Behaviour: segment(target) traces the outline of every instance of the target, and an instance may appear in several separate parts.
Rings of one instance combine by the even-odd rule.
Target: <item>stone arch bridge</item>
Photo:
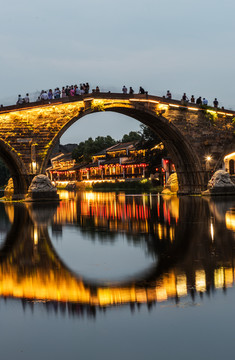
[[[134,118],[149,127],[158,134],[168,151],[175,165],[179,181],[179,194],[196,194],[205,189],[208,179],[209,173],[220,168],[225,155],[235,150],[234,123],[235,112],[225,110],[208,108],[204,109],[192,104],[182,104],[181,102],[150,95],[130,95],[110,93],[94,93],[83,96],[69,97],[48,102],[40,102],[30,103],[26,105],[5,107],[0,109],[0,154],[10,170],[14,181],[15,196],[21,197],[26,193],[33,177],[38,174],[45,173],[49,158],[54,146],[65,131],[74,123],[85,115],[100,111],[114,111]],[[210,162],[206,160],[209,154],[211,158]]]

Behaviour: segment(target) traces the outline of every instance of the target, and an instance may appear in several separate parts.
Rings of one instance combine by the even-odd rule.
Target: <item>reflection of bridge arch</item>
[[[0,296],[20,298],[25,299],[74,303],[78,303],[91,306],[106,306],[129,303],[146,303],[166,300],[172,298],[177,298],[188,294],[188,289],[194,288],[198,291],[203,292],[208,290],[208,285],[213,284],[217,287],[223,287],[224,283],[231,286],[233,282],[233,255],[228,251],[220,254],[222,260],[224,256],[230,261],[223,262],[216,256],[214,265],[209,267],[209,271],[200,264],[195,273],[191,272],[192,259],[191,255],[195,256],[196,235],[198,230],[202,229],[202,225],[199,221],[205,214],[202,210],[202,199],[195,199],[193,206],[189,199],[184,199],[180,210],[183,221],[180,228],[176,234],[178,240],[174,246],[167,252],[165,248],[160,260],[155,268],[148,274],[144,274],[143,279],[139,278],[126,283],[110,285],[84,282],[83,279],[71,272],[58,256],[55,251],[48,236],[47,227],[43,213],[40,209],[36,209],[29,205],[27,210],[24,205],[15,207],[15,213],[13,225],[7,237],[5,246],[1,249],[0,258]],[[211,247],[211,242],[202,237],[202,242]],[[188,223],[184,221],[186,213],[192,219]],[[213,280],[214,275],[218,276],[218,280]],[[190,264],[189,271],[186,264]],[[197,249],[201,249],[201,244]]]

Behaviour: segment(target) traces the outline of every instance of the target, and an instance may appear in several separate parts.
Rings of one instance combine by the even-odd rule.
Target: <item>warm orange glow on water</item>
[[[227,229],[235,231],[235,212],[233,211],[230,211],[226,212],[225,216],[225,220]]]
[[[207,273],[200,262],[196,263],[192,273],[187,266],[181,264],[176,267],[170,267],[155,279],[152,277],[144,283],[132,280],[124,285],[110,282],[110,286],[105,283],[100,286],[94,284],[90,287],[89,282],[84,282],[83,278],[71,272],[57,256],[47,236],[47,226],[45,222],[37,223],[37,208],[34,215],[34,206],[26,205],[31,220],[27,224],[23,239],[14,247],[11,255],[4,260],[0,266],[0,296],[6,297],[23,298],[34,300],[66,302],[77,303],[95,306],[108,306],[131,303],[163,302],[172,299],[182,298],[190,294],[192,290],[201,294],[207,291],[209,286],[213,284],[214,288],[219,289],[234,286],[234,270],[231,261],[225,266],[218,262],[209,278]],[[80,220],[82,225],[86,220],[97,228],[101,226],[105,227],[110,231],[120,232],[121,231],[133,234],[148,233],[150,227],[154,234],[154,241],[157,240],[162,246],[168,243],[170,247],[175,245],[175,237],[178,230],[176,221],[179,215],[179,199],[144,195],[132,196],[118,195],[114,193],[96,193],[89,192],[68,196],[66,201],[61,201],[51,216],[53,225],[77,224]],[[5,204],[5,208],[11,222],[14,218],[15,210],[14,205]],[[23,271],[21,257],[25,250],[26,256]],[[227,218],[231,219],[231,213],[226,213]]]
[[[141,303],[166,301],[178,297],[185,297],[188,293],[186,275],[176,276],[173,271],[163,276],[161,280],[157,281],[156,285],[148,288],[142,288],[133,286],[127,287],[97,287],[95,292],[84,285],[83,280],[78,280],[64,270],[59,273],[51,270],[48,272],[41,270],[36,270],[33,274],[24,276],[19,276],[16,269],[10,266],[0,268],[0,296],[63,302],[76,302],[84,304],[100,306],[106,306],[122,304],[134,302]],[[215,285],[216,288],[230,287],[234,284],[233,275],[233,269],[229,268],[224,271],[223,267],[214,271]],[[196,271],[196,290],[200,292],[206,292],[205,274],[204,271]]]
[[[61,191],[59,193],[61,198],[69,200],[70,201],[62,201],[59,205],[56,213],[54,217],[55,224],[75,223],[82,218],[92,218],[96,226],[109,226],[109,230],[114,231],[128,231],[130,228],[130,219],[132,223],[131,230],[135,233],[148,233],[149,229],[149,223],[151,220],[151,210],[153,211],[157,210],[157,198],[143,195],[135,197],[126,197],[125,194],[118,194],[111,192],[105,193],[85,192],[79,193],[79,208],[77,204],[78,199],[74,199],[74,195],[73,193],[69,199],[69,193]],[[166,227],[169,227],[169,233],[170,241],[174,243],[175,231],[175,223],[177,223],[179,215],[179,200],[177,197],[173,198],[163,196],[164,206],[164,212],[165,224],[154,224],[153,226],[160,239],[167,237],[168,232]],[[153,199],[155,199],[154,206],[153,205]],[[158,216],[160,219],[160,214],[158,211]]]

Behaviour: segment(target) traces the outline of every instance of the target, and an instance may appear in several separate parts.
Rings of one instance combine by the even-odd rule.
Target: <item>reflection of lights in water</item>
[[[215,270],[214,273],[214,280],[215,288],[222,288],[224,285],[224,268],[222,267],[220,268]]]
[[[227,211],[225,215],[225,221],[227,229],[235,231],[235,212],[233,211]]]
[[[34,228],[34,244],[37,245],[38,243],[38,232],[37,228]]]
[[[233,284],[234,280],[234,276],[233,269],[229,268],[226,268],[224,272],[225,274],[225,283],[227,287],[231,287]]]
[[[8,216],[10,222],[13,223],[14,219],[14,206],[11,204],[7,204],[6,202],[5,206],[5,210]]]
[[[156,291],[156,297],[158,302],[165,301],[167,300],[167,294],[166,289],[162,288],[157,288]]]
[[[178,275],[176,279],[176,288],[177,294],[179,297],[187,295],[187,279],[185,274],[181,274],[183,275]]]
[[[162,226],[159,222],[157,230],[159,239],[162,240],[163,236]]]
[[[202,292],[206,291],[206,278],[205,271],[203,270],[197,270],[195,274],[195,280],[196,290],[200,292]]]
[[[210,228],[211,238],[212,242],[214,242],[214,226],[211,220]]]

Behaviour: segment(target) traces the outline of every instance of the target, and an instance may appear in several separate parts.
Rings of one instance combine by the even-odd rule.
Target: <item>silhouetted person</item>
[[[168,89],[166,95],[167,100],[168,99],[171,99],[172,97],[171,93]]]
[[[217,108],[219,104],[217,98],[215,98],[213,103],[215,108]]]
[[[191,97],[191,103],[195,103],[195,99],[193,94]]]
[[[189,100],[185,92],[182,97],[181,101],[186,102],[190,101]]]
[[[127,94],[127,89],[125,85],[124,85],[122,89],[123,94]]]
[[[18,99],[16,104],[19,105],[23,104],[23,99],[20,94],[19,96],[18,94]]]
[[[134,91],[132,87],[130,87],[129,92],[129,94],[134,94]]]
[[[208,105],[208,101],[205,97],[204,99],[203,97],[202,104],[207,106]]]
[[[202,104],[202,100],[201,97],[198,97],[196,101],[197,106],[198,105],[201,105]]]

